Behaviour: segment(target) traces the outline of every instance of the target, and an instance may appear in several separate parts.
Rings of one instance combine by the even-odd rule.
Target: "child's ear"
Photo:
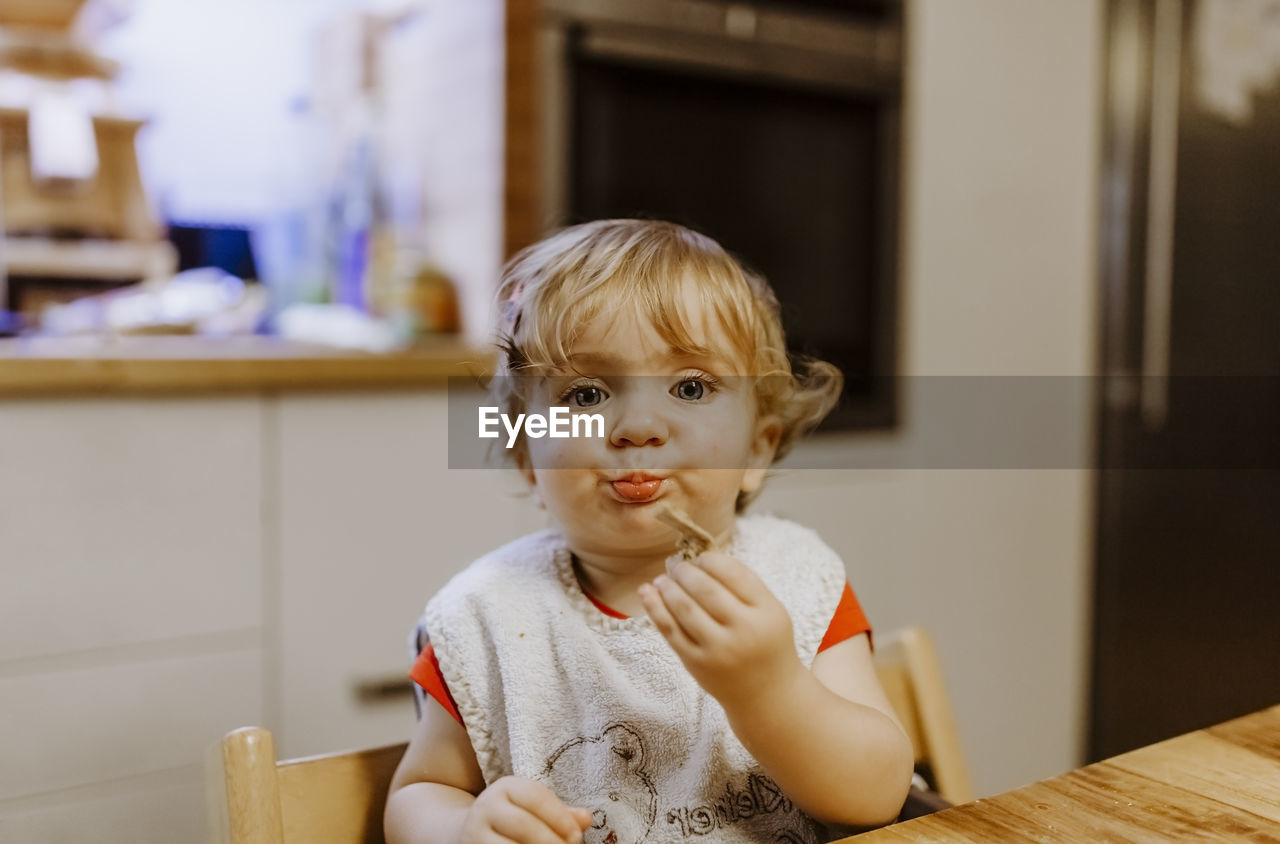
[[[767,470],[772,464],[781,435],[781,421],[776,417],[771,416],[762,418],[758,421],[752,442],[746,471],[741,484],[741,492],[754,493],[761,489]]]
[[[539,509],[545,509],[545,505],[540,496],[536,480],[536,476],[530,465],[527,453],[523,452],[515,456],[515,461],[517,470],[527,483],[529,491]]]

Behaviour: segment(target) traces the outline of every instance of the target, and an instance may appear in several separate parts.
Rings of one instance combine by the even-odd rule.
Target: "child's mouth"
[[[663,479],[650,476],[634,476],[629,478],[612,481],[611,485],[616,494],[623,500],[635,502],[641,502],[651,500],[656,497],[661,487]]]

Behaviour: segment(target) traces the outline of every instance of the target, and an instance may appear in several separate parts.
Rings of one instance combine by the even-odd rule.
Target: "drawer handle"
[[[391,702],[404,697],[410,697],[412,693],[412,681],[404,674],[388,674],[359,680],[353,684],[352,691],[357,700],[365,704],[370,704]]]

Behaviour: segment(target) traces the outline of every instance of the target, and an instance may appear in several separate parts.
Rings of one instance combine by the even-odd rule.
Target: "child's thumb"
[[[570,810],[576,822],[583,831],[591,827],[593,820],[593,815],[591,811],[580,807],[570,807]]]

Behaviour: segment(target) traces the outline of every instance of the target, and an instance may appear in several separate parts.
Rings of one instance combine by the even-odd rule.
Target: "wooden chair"
[[[277,762],[272,733],[262,728],[246,727],[231,732],[211,748],[208,769],[211,839],[222,844],[289,844],[319,842],[330,844],[382,844],[382,810],[393,773],[406,748],[403,744]],[[970,801],[973,795],[936,656],[928,635],[921,628],[908,628],[877,638],[875,659],[878,676],[912,741],[918,767],[926,768],[939,795],[951,805]],[[904,818],[940,808],[914,788]]]
[[[382,812],[392,775],[405,750],[405,743],[364,750],[277,761],[272,734],[263,728],[247,727],[232,731],[211,748],[207,762],[210,840],[224,844],[293,844],[323,842],[327,844],[383,844]]]
[[[902,722],[911,740],[918,769],[926,769],[925,778],[943,799],[954,805],[973,800],[973,791],[935,651],[929,636],[921,627],[908,627],[876,639],[874,659],[878,676],[891,704]]]

